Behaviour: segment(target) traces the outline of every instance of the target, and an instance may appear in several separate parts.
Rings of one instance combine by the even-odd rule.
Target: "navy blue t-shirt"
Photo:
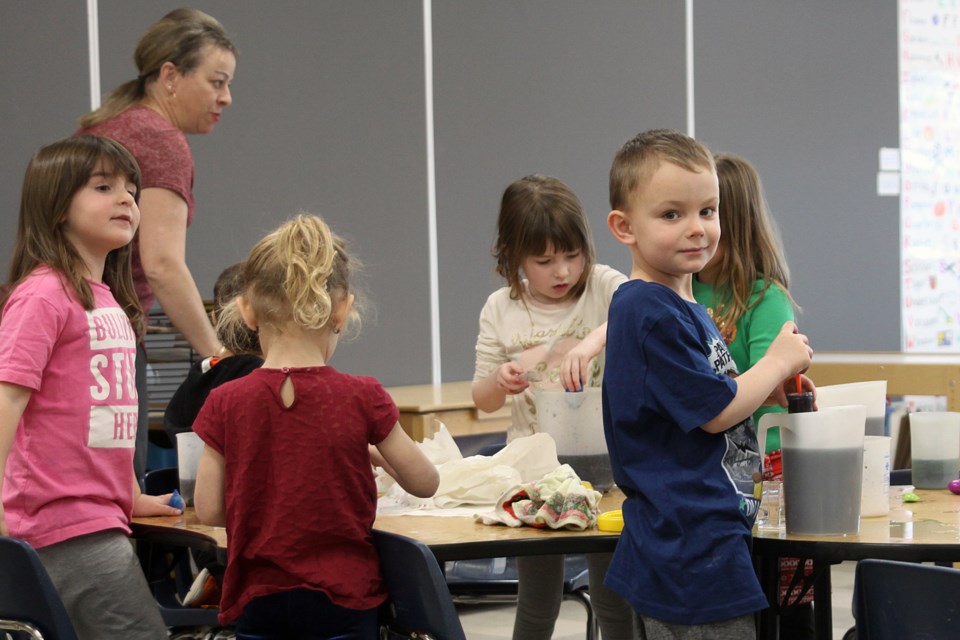
[[[747,614],[768,607],[751,561],[752,528],[759,503],[754,494],[753,474],[760,471],[760,456],[751,418],[717,435],[699,428],[721,413],[736,395],[736,366],[704,306],[684,300],[668,287],[634,279],[622,285],[614,295],[609,312],[603,399],[605,433],[616,483],[628,496],[623,506],[625,526],[605,583],[626,598],[641,615],[679,624],[710,624]]]

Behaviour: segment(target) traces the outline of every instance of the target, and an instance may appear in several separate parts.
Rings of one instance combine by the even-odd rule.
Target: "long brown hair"
[[[123,175],[136,185],[135,200],[139,202],[141,179],[140,169],[135,159],[122,145],[108,138],[81,134],[41,147],[30,161],[24,176],[16,241],[11,262],[8,285],[0,295],[0,309],[4,306],[9,296],[19,283],[40,265],[46,265],[60,273],[85,310],[94,309],[94,296],[85,276],[87,267],[76,249],[66,237],[64,223],[73,197],[90,179],[98,168],[113,176]],[[114,297],[129,319],[138,337],[143,335],[144,317],[134,287],[130,262],[131,248],[130,243],[107,253],[102,281],[109,286]]]
[[[579,199],[568,186],[556,178],[540,175],[530,175],[511,183],[503,193],[498,220],[498,232],[492,255],[497,259],[496,271],[509,285],[511,299],[521,300],[523,288],[520,271],[523,260],[530,256],[543,255],[550,244],[556,252],[583,252],[584,268],[579,281],[571,288],[570,296],[575,299],[583,293],[594,262],[594,251],[591,233]]]
[[[759,175],[753,165],[746,159],[733,154],[716,154],[715,161],[719,180],[721,243],[723,249],[717,265],[711,265],[711,271],[717,274],[714,289],[719,292],[720,312],[715,320],[718,327],[733,327],[749,308],[751,298],[756,292],[756,283],[759,279],[763,284],[756,302],[760,301],[770,286],[778,284],[793,303],[788,291],[789,273],[778,228],[770,213]]]
[[[238,58],[237,51],[222,25],[213,17],[196,9],[181,8],[169,12],[160,20],[149,27],[139,40],[134,53],[134,60],[138,73],[137,77],[118,86],[110,93],[99,108],[79,118],[81,127],[88,128],[112,118],[144,99],[147,85],[157,79],[162,66],[167,62],[172,62],[183,75],[191,72],[202,62],[207,45],[229,51]]]

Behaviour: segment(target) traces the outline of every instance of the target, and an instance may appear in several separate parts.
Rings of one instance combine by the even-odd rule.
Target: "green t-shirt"
[[[745,372],[761,359],[785,322],[794,320],[794,310],[789,298],[783,288],[774,284],[768,287],[762,298],[758,303],[764,284],[762,280],[757,280],[749,304],[749,308],[737,322],[732,334],[724,327],[718,327],[728,345],[728,349],[740,373]],[[720,303],[718,296],[712,285],[702,283],[694,276],[693,283],[693,293],[697,301],[706,307],[710,316],[716,319],[722,309],[717,308]],[[768,431],[765,449],[768,454],[780,448],[779,428]],[[766,413],[786,411],[778,406],[760,408],[753,416],[755,424],[759,424],[760,417]]]

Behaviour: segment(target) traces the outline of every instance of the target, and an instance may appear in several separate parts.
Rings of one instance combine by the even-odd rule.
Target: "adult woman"
[[[81,132],[111,137],[126,146],[138,161],[143,177],[140,207],[143,218],[133,246],[133,272],[137,293],[146,314],[156,299],[174,325],[201,356],[217,355],[221,347],[206,313],[196,284],[185,262],[186,230],[194,215],[193,181],[194,173],[193,157],[184,134],[205,134],[211,132],[225,107],[232,103],[230,87],[235,71],[237,51],[219,21],[194,9],[178,9],[169,13],[143,33],[133,54],[139,76],[115,88],[100,108],[80,118]],[[146,357],[141,345],[138,350],[137,379],[140,407],[135,465],[138,478],[145,472],[148,406],[146,390]]]

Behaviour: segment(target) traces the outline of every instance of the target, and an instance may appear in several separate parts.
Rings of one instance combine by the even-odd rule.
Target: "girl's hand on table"
[[[141,494],[135,498],[133,513],[134,517],[167,516],[176,516],[181,514],[182,510],[171,506],[168,504],[173,493],[168,493],[162,495],[156,496]]]

